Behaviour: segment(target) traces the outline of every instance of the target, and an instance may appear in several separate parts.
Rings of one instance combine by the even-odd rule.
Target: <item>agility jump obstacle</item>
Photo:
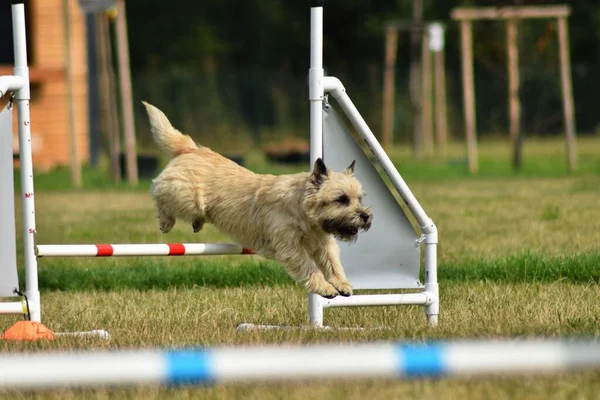
[[[339,297],[329,300],[314,294],[309,295],[309,321],[316,326],[323,326],[323,309],[332,306],[358,306],[411,304],[423,306],[430,325],[437,325],[439,309],[439,292],[437,280],[437,251],[438,233],[435,224],[427,215],[379,143],[348,95],[341,81],[334,77],[324,75],[323,62],[323,0],[311,0],[309,91],[310,111],[310,138],[311,164],[322,156],[327,166],[335,170],[343,170],[352,160],[356,160],[355,173],[368,196],[367,202],[373,209],[374,217],[371,229],[361,235],[355,244],[340,243],[342,261],[349,281],[355,289],[422,289],[421,293],[410,296],[406,294],[371,295],[354,295],[348,298]],[[418,235],[394,196],[385,184],[377,170],[363,150],[364,146],[368,148],[388,177],[393,187],[416,221],[422,234]],[[355,140],[339,118],[327,98],[328,93],[334,98],[353,126],[359,139]],[[420,282],[420,247],[424,246],[424,284]]]
[[[360,294],[329,299],[313,294],[308,295],[308,310],[310,325],[323,328],[324,309],[332,307],[357,306],[422,305],[430,325],[436,325],[438,320],[439,302],[437,275],[437,229],[410,190],[354,105],[341,82],[337,78],[323,75],[323,0],[312,0],[310,10],[310,41],[311,45],[309,81],[311,165],[321,156],[330,168],[340,171],[356,159],[355,174],[369,195],[365,202],[372,208],[375,216],[370,231],[361,234],[357,242],[350,245],[340,241],[341,257],[348,279],[355,289],[418,289],[417,293]],[[41,322],[41,309],[37,270],[37,260],[41,257],[166,256],[234,254],[252,254],[252,251],[235,244],[133,244],[93,245],[35,244],[36,231],[29,109],[30,100],[25,33],[24,0],[13,0],[12,11],[15,64],[14,76],[0,76],[0,96],[10,92],[14,96],[0,116],[0,214],[2,222],[0,246],[0,298],[21,296],[20,300],[0,302],[0,314],[25,314],[34,322]],[[23,205],[24,258],[26,283],[24,297],[20,293],[17,273],[14,210],[14,194],[12,153],[8,154],[12,140],[12,104],[17,105],[20,159],[21,200]],[[328,100],[328,94],[332,95],[355,129],[358,139],[346,128]],[[395,190],[395,195],[387,186],[365,151],[369,151],[384,171]],[[424,283],[420,282],[421,262],[421,248],[424,249]],[[405,206],[416,222],[415,228],[399,203]],[[248,324],[241,324],[245,329],[274,327]]]
[[[36,389],[72,386],[80,387],[105,385],[118,386],[149,384],[181,385],[250,382],[343,378],[373,378],[404,379],[449,377],[465,375],[472,376],[538,374],[580,370],[597,370],[600,366],[600,343],[593,341],[564,342],[560,341],[519,341],[513,342],[482,341],[469,342],[421,344],[381,343],[353,345],[328,345],[293,347],[278,346],[264,347],[234,347],[176,350],[151,350],[96,352],[30,354],[17,353],[0,355],[0,389]]]

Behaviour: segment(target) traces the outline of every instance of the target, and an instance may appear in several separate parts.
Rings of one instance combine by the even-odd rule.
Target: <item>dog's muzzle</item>
[[[332,234],[337,238],[343,241],[355,241],[360,229],[364,232],[368,231],[371,227],[372,217],[369,213],[360,213],[356,219],[352,221],[345,221],[327,220],[323,222],[323,229],[328,233]]]

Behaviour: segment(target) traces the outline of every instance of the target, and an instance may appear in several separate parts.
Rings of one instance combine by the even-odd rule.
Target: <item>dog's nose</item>
[[[370,217],[370,215],[366,213],[362,212],[361,214],[360,212],[360,217],[362,221],[366,223],[367,222],[369,221]]]

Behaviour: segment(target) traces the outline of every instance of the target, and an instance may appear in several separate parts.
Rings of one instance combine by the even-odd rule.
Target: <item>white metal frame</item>
[[[310,112],[310,145],[311,165],[319,158],[323,156],[323,104],[326,93],[332,94],[358,133],[367,143],[400,195],[405,201],[409,209],[416,219],[424,237],[425,288],[422,293],[374,295],[354,295],[350,297],[337,297],[330,300],[314,294],[309,294],[308,301],[309,320],[313,326],[323,327],[323,309],[331,307],[389,305],[423,305],[429,324],[433,326],[437,325],[439,310],[439,288],[437,280],[437,251],[438,233],[435,225],[425,212],[383,149],[351,100],[340,80],[334,77],[324,76],[323,61],[323,1],[313,1],[311,8],[309,90]]]
[[[41,314],[40,295],[38,286],[37,263],[35,252],[35,213],[33,175],[29,102],[30,98],[29,75],[27,59],[26,35],[24,2],[13,1],[11,8],[15,67],[13,76],[0,76],[0,97],[10,91],[15,93],[14,100],[17,106],[20,159],[20,173],[24,238],[24,256],[26,279],[26,294],[28,301],[28,310],[33,321],[41,321]],[[25,308],[21,302],[0,303],[0,314],[9,314],[17,313],[22,314]],[[21,308],[18,312],[18,304]]]

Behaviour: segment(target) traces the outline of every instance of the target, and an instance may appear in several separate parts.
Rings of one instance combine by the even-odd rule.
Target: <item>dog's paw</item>
[[[337,280],[339,281],[335,281],[331,282],[331,283],[341,296],[347,297],[351,296],[353,292],[351,284],[349,282],[345,281]]]
[[[327,285],[323,285],[317,290],[315,290],[315,293],[325,298],[330,299],[334,298],[335,297],[339,294],[335,287],[327,282]]]

